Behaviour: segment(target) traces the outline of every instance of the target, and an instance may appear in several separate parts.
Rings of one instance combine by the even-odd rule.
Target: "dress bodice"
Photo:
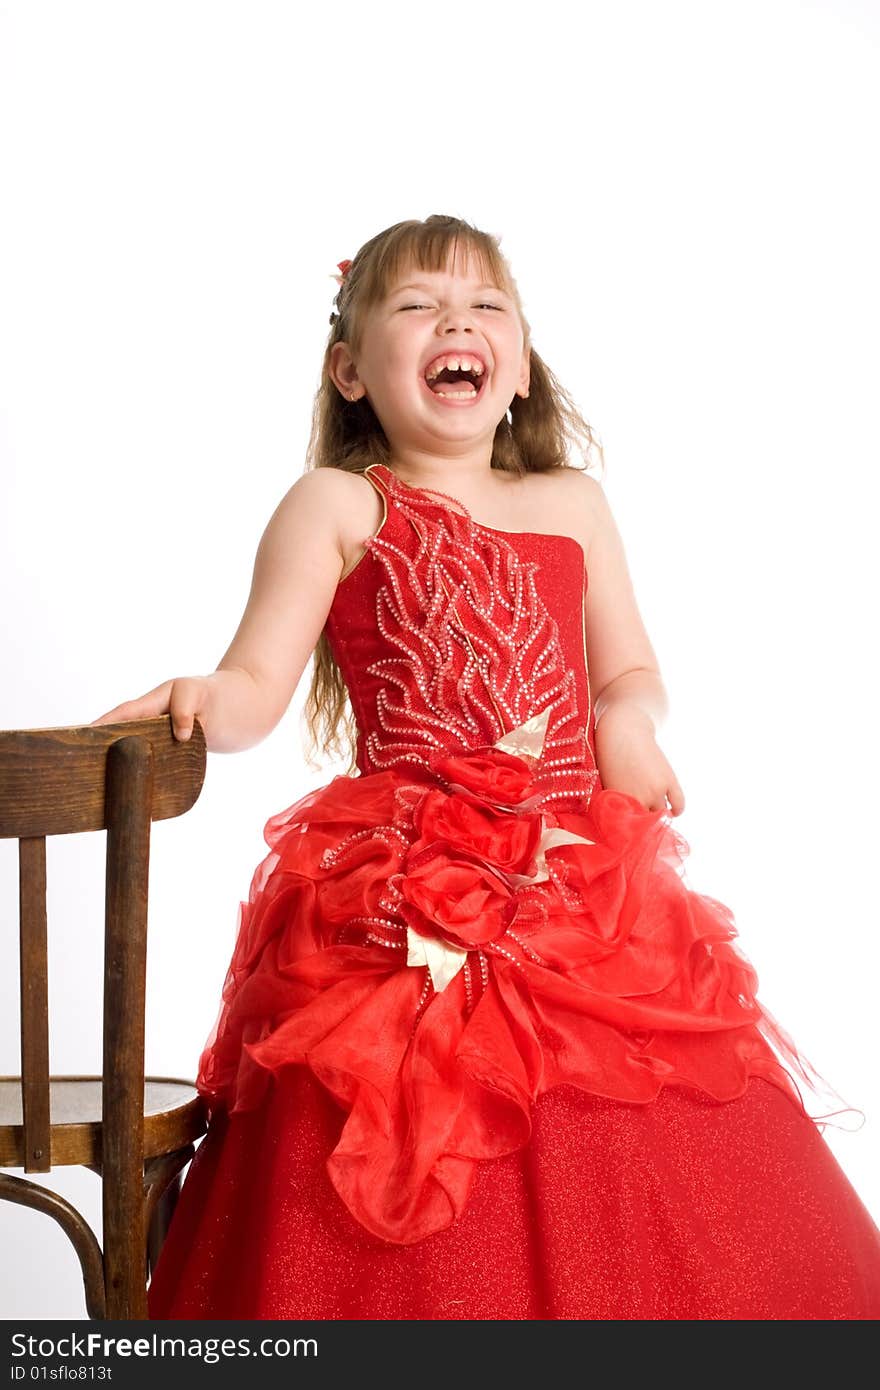
[[[593,743],[594,722],[586,657],[585,602],[588,580],[582,546],[571,536],[504,531],[475,522],[461,502],[442,493],[405,484],[385,465],[373,464],[364,473],[384,499],[384,516],[376,533],[364,541],[365,554],[338,586],[326,625],[327,639],[347,686],[358,730],[356,764],[362,775],[402,764],[425,765],[431,751],[473,749],[495,744],[499,738],[542,714],[546,723],[535,781],[545,801],[583,807],[599,782]]]

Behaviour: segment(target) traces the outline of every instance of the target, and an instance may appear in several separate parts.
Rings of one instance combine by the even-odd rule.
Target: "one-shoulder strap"
[[[383,465],[374,464],[361,471],[360,475],[367,480],[382,499],[382,515],[377,528],[370,539],[375,539],[384,528],[388,520],[389,512],[389,503],[393,497],[393,491],[379,470],[383,470]],[[365,557],[361,556],[357,564]]]
[[[390,495],[392,490],[392,485],[389,480],[393,477],[391,470],[381,463],[374,463],[365,468],[361,475],[367,479],[379,493],[386,497]]]
[[[370,464],[363,474],[384,493],[385,497],[401,503],[404,509],[424,510],[426,508],[439,508],[447,513],[452,512],[462,520],[472,526],[476,525],[468,509],[457,499],[437,489],[418,486],[404,482],[385,463]]]

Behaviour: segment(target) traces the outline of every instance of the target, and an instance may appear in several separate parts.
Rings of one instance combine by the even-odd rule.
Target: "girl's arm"
[[[674,816],[684,809],[684,796],[674,772],[655,740],[656,727],[668,714],[668,701],[657,658],[639,611],[621,538],[602,486],[588,475],[580,474],[577,481],[589,513],[586,563],[588,580],[585,608],[585,637],[589,680],[594,709],[596,755],[603,786],[632,794],[650,810],[665,809],[668,799]]]
[[[612,707],[627,706],[642,713],[656,727],[668,714],[668,702],[656,655],[639,611],[621,537],[602,486],[586,474],[579,479],[586,487],[590,516],[587,567],[588,582],[585,615],[587,658],[596,722]]]
[[[329,468],[307,473],[293,485],[274,512],[258,546],[249,598],[236,634],[213,675],[169,679],[140,698],[121,704],[92,722],[98,724],[171,714],[174,733],[179,739],[190,736],[194,716],[202,723],[209,751],[230,752],[244,750],[265,739],[284,714],[325,623],[344,564],[344,526],[352,478]]]

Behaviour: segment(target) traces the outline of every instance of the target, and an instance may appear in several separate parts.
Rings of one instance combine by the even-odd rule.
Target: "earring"
[[[350,392],[350,400],[353,402],[356,398],[354,392]]]

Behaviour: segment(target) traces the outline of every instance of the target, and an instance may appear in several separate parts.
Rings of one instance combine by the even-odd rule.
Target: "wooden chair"
[[[83,1165],[98,1173],[102,1181],[103,1249],[83,1216],[65,1198],[24,1178],[0,1172],[0,1197],[35,1208],[57,1220],[75,1247],[82,1270],[89,1319],[146,1319],[146,1289],[178,1197],[182,1171],[207,1127],[207,1109],[192,1083],[176,1078],[144,1076],[145,989],[150,823],[184,814],[196,802],[204,782],[206,758],[205,734],[197,721],[187,742],[174,740],[168,715],[107,725],[0,731],[0,837],[19,839],[20,902],[21,1077],[0,1077],[0,1168],[23,1168],[25,1173],[47,1172],[58,1165]],[[107,829],[104,943],[102,1075],[98,1076],[49,1076],[46,836]]]

